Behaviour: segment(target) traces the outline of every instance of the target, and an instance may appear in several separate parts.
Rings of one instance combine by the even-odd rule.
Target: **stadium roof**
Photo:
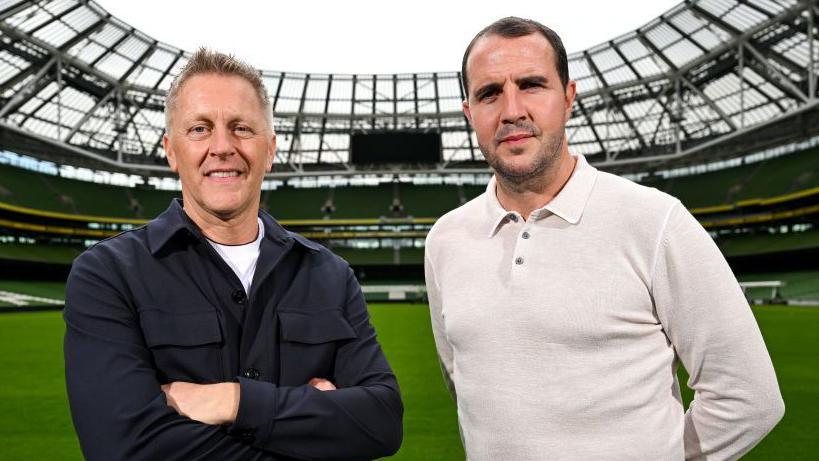
[[[611,169],[650,168],[731,155],[815,133],[817,129],[817,0],[691,0],[680,4],[639,29],[569,57],[570,76],[578,82],[579,95],[567,129],[572,150],[586,155],[592,163]],[[164,95],[173,77],[188,60],[189,53],[154,39],[114,17],[93,1],[75,0],[38,1],[0,0],[0,134],[3,145],[17,146],[64,163],[91,165],[101,168],[159,173],[167,172],[162,147]],[[437,165],[404,165],[401,171],[440,172],[483,171],[487,168],[460,106],[463,98],[458,72],[369,75],[291,73],[286,71],[262,71],[274,105],[279,151],[274,175],[357,174],[363,170],[349,163],[350,134],[375,130],[433,131],[442,134],[443,162]]]

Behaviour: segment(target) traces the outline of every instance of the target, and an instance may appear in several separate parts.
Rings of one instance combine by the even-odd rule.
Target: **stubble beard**
[[[558,162],[565,133],[562,129],[558,135],[544,135],[543,139],[536,154],[528,166],[522,167],[514,167],[503,161],[496,151],[488,155],[489,149],[484,144],[478,144],[488,163],[495,172],[499,179],[512,186],[520,187],[530,183],[545,180],[549,173]],[[513,153],[521,155],[513,149]]]

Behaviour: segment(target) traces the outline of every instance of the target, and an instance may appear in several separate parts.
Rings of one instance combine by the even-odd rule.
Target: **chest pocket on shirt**
[[[145,340],[152,353],[158,373],[158,380],[162,383],[174,381],[188,381],[202,384],[224,381],[223,365],[221,351],[222,335],[217,313],[213,311],[197,311],[185,313],[172,313],[155,309],[140,311],[140,322]]]
[[[281,355],[280,366],[280,384],[296,386],[305,384],[314,377],[332,379],[334,374],[334,365],[337,349],[348,341],[356,338],[357,336],[339,308],[308,312],[300,311],[290,311],[280,308],[277,313],[280,326]]]

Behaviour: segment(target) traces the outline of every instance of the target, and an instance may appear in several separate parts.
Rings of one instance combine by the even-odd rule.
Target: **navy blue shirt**
[[[73,420],[87,460],[168,460],[371,459],[395,453],[401,443],[403,409],[396,380],[378,344],[359,285],[348,265],[323,247],[282,228],[268,213],[260,212],[265,232],[250,293],[245,293],[242,284],[185,213],[179,201],[174,201],[169,209],[148,224],[95,245],[75,260],[67,282],[64,318],[67,326],[64,346],[67,386]],[[233,381],[240,382],[240,401],[237,418],[231,426],[207,425],[180,415],[168,405],[159,385],[177,380],[203,384]],[[338,390],[322,392],[306,384],[314,376],[331,380]]]

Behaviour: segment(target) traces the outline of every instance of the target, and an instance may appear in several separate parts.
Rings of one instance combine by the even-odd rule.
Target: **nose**
[[[504,124],[513,124],[527,117],[527,111],[519,90],[515,85],[508,85],[504,89],[502,97],[503,101],[501,119]]]
[[[209,149],[209,155],[224,157],[235,154],[236,150],[231,131],[230,129],[216,127],[213,132]]]

